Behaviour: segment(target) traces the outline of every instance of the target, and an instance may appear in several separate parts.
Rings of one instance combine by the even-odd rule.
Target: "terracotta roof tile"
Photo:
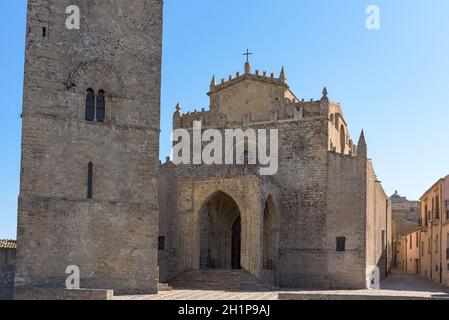
[[[14,240],[0,240],[0,248],[3,249],[15,249],[16,247],[16,241]]]

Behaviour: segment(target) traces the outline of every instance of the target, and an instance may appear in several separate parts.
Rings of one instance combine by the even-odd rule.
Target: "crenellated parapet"
[[[185,113],[181,113],[181,107],[178,103],[177,108],[178,110],[174,113],[173,120],[173,126],[175,129],[180,128],[193,128],[193,121],[201,121],[204,127],[215,127],[219,128],[241,126],[247,126],[253,124],[266,123],[274,123],[284,121],[290,121],[301,120],[307,118],[323,116],[321,101],[312,100],[308,101],[303,100],[299,101],[293,101],[287,98],[267,113],[265,119],[261,120],[254,120],[249,112],[242,117],[240,121],[229,121],[226,114],[213,109],[205,110],[204,108],[200,111],[196,110]]]
[[[251,71],[251,65],[247,62],[245,65],[245,71],[242,75],[240,72],[236,72],[235,75],[229,75],[228,78],[222,78],[221,81],[217,85],[215,76],[213,76],[210,86],[210,90],[207,94],[210,96],[219,91],[230,87],[238,84],[245,80],[252,80],[261,82],[266,83],[272,85],[278,85],[284,87],[288,89],[287,80],[285,76],[285,71],[283,67],[278,77],[272,71],[269,75],[267,71],[260,72],[260,70],[256,70],[254,74]]]
[[[269,77],[265,70],[262,74],[257,70],[252,74],[250,63],[246,61],[243,75],[237,71],[234,77],[230,75],[227,81],[222,79],[221,83],[217,84],[215,76],[211,80],[209,93],[210,101],[209,108],[182,113],[180,104],[177,105],[173,118],[173,125],[175,129],[181,128],[190,129],[195,121],[202,121],[202,128],[242,128],[264,124],[269,124],[272,128],[284,122],[301,121],[314,118],[321,118],[323,122],[327,123],[328,150],[342,155],[355,156],[357,147],[350,137],[348,126],[343,114],[341,104],[330,101],[328,91],[326,87],[322,90],[322,95],[320,99],[301,100],[292,92],[287,83],[284,67],[277,77],[272,72]]]
[[[193,121],[201,121],[204,127],[225,127],[227,124],[225,116],[214,111],[210,110],[201,109],[201,111],[196,110],[182,114],[180,104],[176,106],[177,110],[174,114],[173,119],[173,129],[186,128],[193,128]]]
[[[297,98],[287,84],[284,67],[277,78],[272,72],[269,77],[266,71],[251,73],[251,66],[246,62],[244,74],[237,72],[234,77],[230,76],[226,82],[223,78],[221,84],[217,84],[213,76],[208,94],[210,98],[210,105],[208,109],[195,110],[185,113],[181,113],[181,106],[178,102],[173,118],[173,128],[193,128],[193,121],[202,121],[203,127],[212,127],[222,128],[226,127],[247,126],[252,124],[269,123],[274,123],[282,121],[295,121],[312,117],[320,117],[327,118],[329,101],[327,94],[327,89],[324,89],[322,98],[318,100],[312,99],[308,100]]]

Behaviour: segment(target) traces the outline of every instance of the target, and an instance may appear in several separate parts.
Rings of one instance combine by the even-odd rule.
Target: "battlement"
[[[248,79],[251,80],[263,82],[269,84],[279,85],[284,87],[288,89],[287,80],[285,76],[285,72],[283,67],[278,77],[276,77],[273,71],[269,76],[267,71],[260,72],[260,70],[256,70],[254,74],[251,71],[251,65],[247,62],[245,65],[245,71],[242,75],[240,72],[236,72],[235,76],[231,75],[226,79],[222,78],[220,83],[216,84],[216,79],[214,75],[210,85],[210,90],[208,93],[209,96],[221,90],[228,88],[241,82]]]
[[[204,127],[215,127],[219,128],[241,126],[249,126],[253,124],[268,123],[276,123],[284,121],[295,121],[307,118],[324,116],[321,109],[321,101],[317,101],[312,99],[308,101],[303,100],[295,102],[287,98],[285,98],[276,109],[266,113],[266,117],[262,120],[258,119],[256,120],[251,117],[251,113],[244,115],[240,121],[229,121],[226,114],[220,113],[213,109],[205,110],[204,107],[201,111],[195,110],[182,114],[180,104],[177,105],[177,110],[174,115],[174,119],[173,123],[174,129],[181,128],[193,128],[193,121],[201,121]]]
[[[181,106],[178,102],[173,118],[173,129],[192,129],[195,121],[201,121],[203,129],[215,128],[219,129],[230,128],[244,128],[265,125],[276,127],[285,123],[319,118],[328,123],[327,133],[329,142],[328,150],[339,154],[356,156],[356,147],[351,139],[347,123],[343,115],[343,111],[340,103],[330,101],[327,88],[323,88],[321,99],[299,99],[288,87],[284,67],[277,78],[272,72],[269,77],[266,72],[261,73],[257,70],[253,75],[249,62],[245,62],[245,71],[242,75],[238,72],[234,76],[229,76],[228,81],[222,80],[221,84],[215,84],[215,77],[212,78],[208,95],[210,99],[210,106],[207,110],[203,107],[200,111],[196,110],[185,113],[181,112]]]

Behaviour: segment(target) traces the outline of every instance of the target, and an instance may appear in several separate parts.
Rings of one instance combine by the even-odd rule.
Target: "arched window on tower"
[[[98,122],[104,122],[105,116],[105,92],[102,90],[100,90],[97,97],[97,101],[96,118]]]
[[[90,87],[87,91],[86,101],[85,120],[88,121],[94,121],[95,117],[95,97],[94,92]]]
[[[89,162],[88,167],[88,171],[87,188],[87,199],[93,199],[93,163],[91,162]]]

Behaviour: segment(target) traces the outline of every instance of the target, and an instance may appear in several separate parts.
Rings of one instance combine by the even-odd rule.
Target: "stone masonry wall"
[[[366,268],[365,246],[366,240],[366,231],[364,227],[366,224],[366,177],[365,173],[366,163],[366,159],[340,155],[336,153],[329,153],[329,182],[328,205],[328,215],[326,223],[326,248],[328,252],[328,258],[327,263],[329,274],[329,281],[334,288],[340,288],[359,289],[366,288],[365,272]],[[336,252],[337,237],[346,237],[346,251],[342,252]]]
[[[327,270],[327,253],[324,249],[325,245],[326,231],[324,227],[326,223],[327,175],[327,122],[320,117],[314,117],[295,122],[279,123],[279,161],[280,165],[278,173],[273,178],[273,184],[279,189],[279,210],[280,214],[279,229],[279,285],[285,287],[324,287],[328,282],[326,278]]]
[[[15,271],[16,249],[0,249],[0,300],[11,300],[13,297],[14,277]]]
[[[372,266],[377,266],[380,270],[381,279],[384,279],[391,268],[392,254],[392,219],[391,202],[389,198],[386,194],[376,175],[371,161],[368,161],[367,166],[366,178],[367,184],[367,212],[366,210],[367,220],[366,227],[367,233],[366,237],[367,273],[367,278],[371,272]]]
[[[230,194],[240,207],[241,196],[258,199],[249,204],[243,203],[254,219],[258,216],[256,208],[264,208],[266,199],[271,195],[275,200],[276,224],[273,228],[275,256],[274,261],[276,268],[273,276],[276,284],[282,287],[307,288],[365,288],[367,273],[367,252],[373,252],[373,259],[381,259],[377,244],[371,244],[367,239],[367,232],[373,232],[372,241],[383,236],[379,229],[384,227],[385,237],[391,230],[385,213],[389,211],[383,190],[376,186],[374,171],[368,171],[365,141],[356,148],[350,139],[346,124],[342,117],[340,106],[331,103],[327,97],[327,90],[323,90],[323,99],[311,102],[313,111],[302,108],[289,108],[293,102],[280,96],[288,88],[274,87],[268,92],[252,83],[241,80],[231,81],[228,87],[211,95],[211,110],[181,115],[179,104],[174,117],[174,128],[191,128],[193,120],[203,120],[207,128],[241,127],[263,129],[279,128],[279,168],[274,176],[260,177],[256,166],[163,165],[161,178],[168,182],[161,191],[171,203],[161,205],[161,221],[165,221],[161,229],[172,237],[169,255],[160,255],[161,259],[174,261],[171,275],[175,276],[186,270],[197,268],[199,262],[197,241],[198,241],[196,212],[209,193],[221,188],[235,190]],[[249,248],[258,256],[258,262],[249,269],[253,274],[265,276],[267,270],[263,270],[261,249],[264,242],[263,213],[259,213],[259,222],[251,225],[250,230],[253,235],[258,234],[258,242],[243,248],[242,253]],[[335,139],[340,138],[340,125],[337,129],[328,114],[339,113],[338,121],[342,124],[345,131],[340,140],[345,146],[345,154],[341,155],[341,149],[330,153],[330,128]],[[336,252],[336,237],[347,237],[347,248],[346,252]],[[257,185],[246,191],[252,178]],[[356,151],[360,145],[362,153],[360,157]],[[386,225],[381,225],[376,221],[385,221]],[[167,265],[167,261],[160,261],[160,265]],[[173,181],[179,182],[173,188]],[[367,227],[370,217],[372,224]]]
[[[261,187],[248,188],[244,182],[253,174],[257,175],[257,168],[250,166],[177,166],[169,164],[162,166],[161,180],[167,180],[160,192],[166,203],[161,205],[161,221],[167,221],[159,230],[168,230],[170,246],[160,258],[160,265],[171,265],[170,278],[186,270],[197,267],[198,261],[195,244],[197,237],[195,229],[195,219],[191,218],[195,211],[194,199],[199,199],[204,192],[209,193],[216,189],[227,189],[231,186],[242,192],[233,193],[236,202],[250,208],[258,202],[247,204],[238,200],[244,190],[259,190],[259,201],[262,205],[269,193],[275,195],[279,213],[277,255],[277,283],[282,287],[328,287],[361,288],[365,286],[365,238],[364,229],[366,218],[365,195],[363,191],[365,171],[361,161],[354,157],[328,153],[326,130],[327,122],[320,117],[312,117],[299,120],[278,122],[279,134],[279,171],[275,176],[262,178],[258,183]],[[343,254],[336,253],[336,236],[346,236],[348,240],[348,251]],[[173,181],[178,181],[176,187]],[[260,245],[256,250],[260,252]]]
[[[157,291],[158,180],[158,172],[162,27],[162,0],[112,0],[107,2],[59,0],[28,0],[28,13],[23,112],[21,182],[19,208],[16,288],[65,287],[66,269],[67,265],[77,265],[81,272],[81,287],[91,289],[114,289],[116,293],[152,293]],[[104,122],[84,121],[86,92],[89,87],[96,93],[104,89],[106,98],[106,117]],[[81,30],[68,30],[65,25],[66,9],[70,4],[80,7]],[[87,199],[88,162],[93,163],[93,199]]]
[[[165,244],[164,250],[159,250],[158,260],[159,264],[159,282],[164,283],[168,280],[173,278],[178,274],[177,270],[178,260],[177,262],[178,249],[176,245],[176,236],[179,232],[180,228],[179,223],[179,215],[177,211],[177,202],[178,188],[176,176],[176,172],[171,164],[160,166],[159,179],[159,198],[160,202],[159,211],[159,237],[163,237]]]

